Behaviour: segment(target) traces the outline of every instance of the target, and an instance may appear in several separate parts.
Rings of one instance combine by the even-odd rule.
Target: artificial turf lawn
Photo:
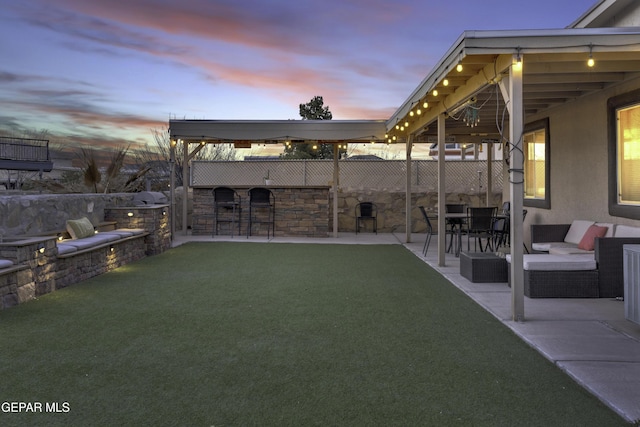
[[[25,414],[0,412],[0,425],[130,425],[258,426],[354,425],[595,426],[627,425],[622,419],[560,371],[423,262],[400,245],[329,245],[242,243],[191,243],[7,310],[0,311],[0,402],[68,402],[68,412]]]

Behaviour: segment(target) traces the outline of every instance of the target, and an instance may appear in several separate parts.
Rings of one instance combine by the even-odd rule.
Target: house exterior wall
[[[530,241],[529,226],[533,223],[569,223],[574,219],[584,219],[602,222],[640,226],[640,221],[608,215],[608,145],[607,102],[609,98],[635,90],[640,88],[640,76],[571,103],[560,106],[541,115],[529,118],[527,122],[549,117],[550,149],[550,177],[551,209],[524,207],[528,210],[524,231],[525,242]]]

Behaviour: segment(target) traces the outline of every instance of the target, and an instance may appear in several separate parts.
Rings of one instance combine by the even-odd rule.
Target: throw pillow
[[[607,232],[608,228],[595,225],[591,225],[587,230],[578,245],[579,250],[580,249],[589,251],[593,251],[595,247],[595,237],[604,237]]]
[[[79,239],[92,236],[95,234],[93,225],[88,218],[84,217],[76,220],[66,220],[66,228],[69,233],[73,239]]]

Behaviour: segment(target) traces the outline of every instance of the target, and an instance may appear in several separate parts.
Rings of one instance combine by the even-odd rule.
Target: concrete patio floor
[[[363,244],[401,244],[433,268],[499,320],[517,335],[628,421],[634,423],[640,423],[640,326],[624,318],[624,302],[611,298],[591,299],[532,299],[525,297],[525,321],[513,322],[511,314],[511,290],[506,283],[472,283],[460,275],[458,258],[448,253],[446,257],[446,267],[437,266],[437,239],[433,239],[426,257],[421,256],[425,235],[413,234],[411,243],[404,243],[405,233],[358,233],[339,233],[339,238],[293,238],[277,237],[269,240],[264,236],[253,236],[248,239],[244,236],[174,236],[173,247],[192,241],[218,241],[286,243]]]

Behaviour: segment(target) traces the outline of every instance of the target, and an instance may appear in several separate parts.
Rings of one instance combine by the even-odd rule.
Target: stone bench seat
[[[143,229],[116,229],[118,230],[107,231],[98,233],[93,236],[79,239],[74,239],[62,240],[57,243],[58,254],[58,258],[67,258],[94,250],[109,246],[122,241],[144,237],[149,234]]]

